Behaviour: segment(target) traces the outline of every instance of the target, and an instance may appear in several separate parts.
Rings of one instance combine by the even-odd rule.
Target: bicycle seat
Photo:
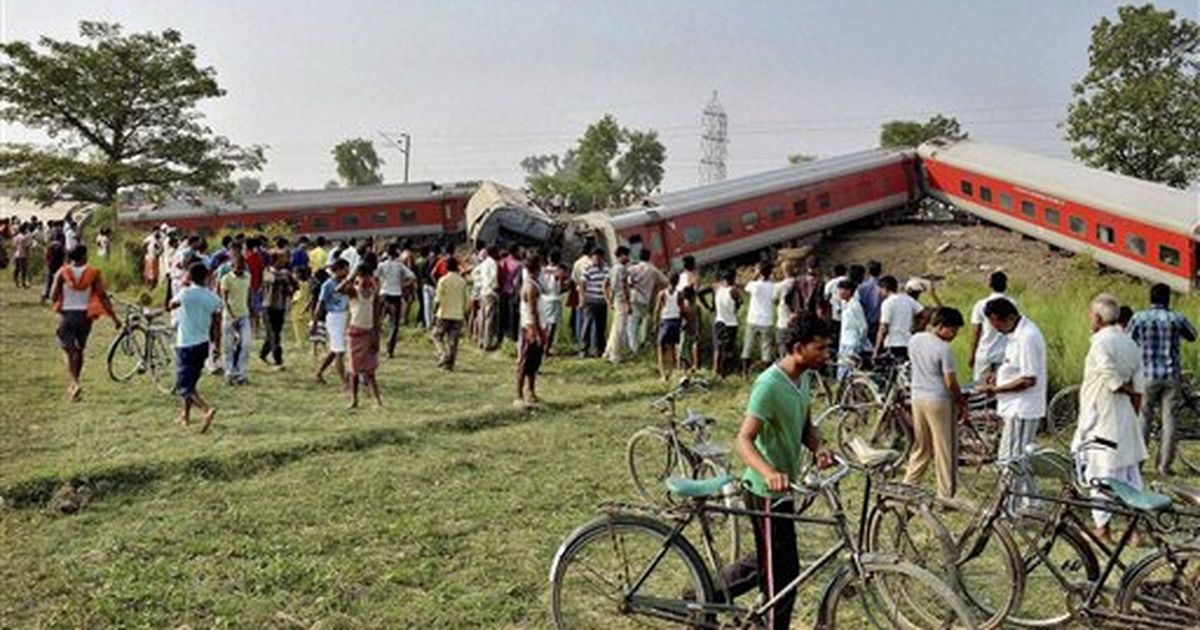
[[[676,477],[666,478],[665,483],[667,490],[679,496],[696,498],[717,496],[721,493],[724,486],[732,482],[732,478],[727,474],[721,474],[716,477],[703,479],[692,479]]]
[[[1172,501],[1170,497],[1157,493],[1137,490],[1125,482],[1114,478],[1105,478],[1101,480],[1118,500],[1127,507],[1141,511],[1156,512],[1165,510],[1171,507]]]
[[[1167,484],[1167,490],[1176,496],[1183,502],[1195,507],[1200,507],[1200,489],[1176,483]]]
[[[682,421],[681,426],[686,429],[693,430],[698,430],[714,423],[716,421],[709,417],[703,416],[690,409],[688,409],[686,418]]]
[[[901,457],[901,453],[895,450],[889,449],[878,449],[871,446],[864,440],[860,437],[855,437],[850,441],[849,446],[852,453],[860,465],[868,468],[872,468],[889,464],[896,461]]]

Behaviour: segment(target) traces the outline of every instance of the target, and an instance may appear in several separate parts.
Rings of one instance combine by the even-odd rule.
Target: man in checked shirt
[[[1181,391],[1181,372],[1180,349],[1181,339],[1191,342],[1196,340],[1197,330],[1186,317],[1169,309],[1171,292],[1167,284],[1154,284],[1150,291],[1151,308],[1136,313],[1130,322],[1129,333],[1142,349],[1146,389],[1140,412],[1143,429],[1148,444],[1153,420],[1160,406],[1162,423],[1161,442],[1157,463],[1158,472],[1164,476],[1172,474],[1171,465],[1176,451],[1175,418]]]

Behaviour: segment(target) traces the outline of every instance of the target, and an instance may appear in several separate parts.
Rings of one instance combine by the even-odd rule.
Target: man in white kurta
[[[1092,302],[1090,317],[1094,332],[1086,359],[1080,394],[1079,420],[1071,448],[1083,466],[1081,474],[1085,483],[1094,479],[1113,478],[1123,481],[1140,490],[1143,486],[1138,464],[1148,456],[1140,426],[1138,411],[1144,386],[1140,348],[1117,324],[1120,309],[1114,297],[1102,295]],[[1098,536],[1109,540],[1108,524],[1112,514],[1102,510],[1092,510]],[[1096,437],[1116,442],[1117,448],[1108,448],[1091,443]]]

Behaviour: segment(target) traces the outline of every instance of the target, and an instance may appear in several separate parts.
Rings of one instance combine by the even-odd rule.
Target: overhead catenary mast
[[[727,115],[718,100],[717,91],[714,90],[710,101],[703,110],[702,121],[702,135],[701,158],[699,172],[701,185],[726,180],[726,165],[728,138],[728,120]]]

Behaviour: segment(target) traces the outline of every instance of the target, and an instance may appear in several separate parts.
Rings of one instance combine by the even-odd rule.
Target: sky
[[[316,188],[336,176],[331,148],[343,138],[362,137],[375,141],[387,183],[403,179],[403,156],[379,135],[407,131],[413,138],[410,180],[451,181],[489,179],[520,186],[523,156],[564,152],[590,123],[611,112],[626,127],[657,130],[667,150],[664,191],[698,184],[703,110],[715,90],[728,116],[728,175],[734,177],[785,166],[788,154],[836,155],[877,147],[880,124],[891,119],[924,119],[938,112],[957,117],[972,137],[1062,158],[1070,155],[1061,127],[1074,83],[1085,74],[1091,27],[1103,16],[1114,16],[1120,3],[1106,0],[914,0],[906,1],[590,0],[292,1],[274,0],[0,0],[0,37],[10,41],[76,37],[79,20],[114,21],[131,31],[178,29],[197,49],[201,63],[215,68],[227,96],[203,105],[211,128],[240,144],[266,145],[268,161],[259,179],[288,188]],[[1160,0],[1154,4],[1197,20],[1197,0]],[[36,132],[5,124],[0,133],[8,141],[38,140]]]

